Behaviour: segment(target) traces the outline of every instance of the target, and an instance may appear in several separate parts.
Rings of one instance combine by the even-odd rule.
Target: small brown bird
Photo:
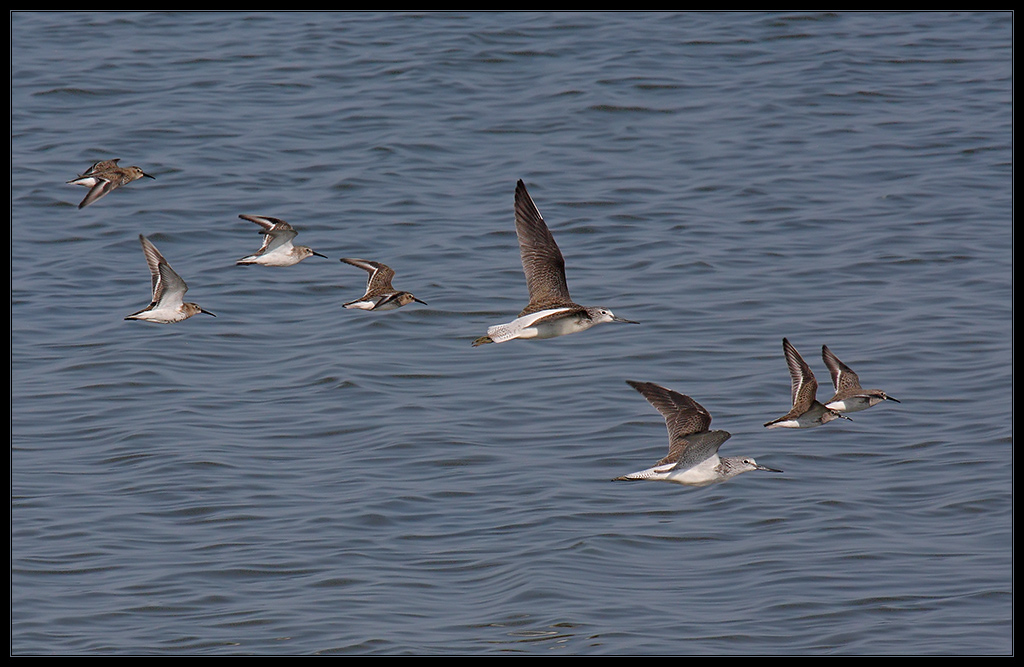
[[[263,244],[259,250],[252,254],[237,260],[236,265],[246,265],[259,264],[267,266],[289,266],[299,263],[304,259],[314,255],[325,258],[326,256],[316,252],[306,246],[293,245],[292,241],[297,235],[296,230],[288,223],[277,218],[263,216],[240,214],[239,218],[253,222],[261,227],[260,233],[265,234]]]
[[[89,191],[78,207],[80,209],[90,205],[110,192],[117,188],[144,177],[154,179],[155,177],[145,173],[142,169],[136,166],[122,167],[117,166],[119,158],[96,162],[86,172],[66,183],[90,187]]]
[[[819,426],[839,418],[850,419],[816,400],[817,382],[809,366],[789,341],[785,337],[782,342],[791,377],[791,389],[792,409],[785,415],[764,424],[765,428],[809,428]]]
[[[188,289],[186,283],[170,266],[162,255],[150,241],[140,234],[139,238],[151,273],[152,283],[152,302],[144,309],[125,317],[125,320],[140,320],[161,323],[173,323],[187,319],[200,312],[214,316],[214,314],[203,309],[195,303],[183,302],[183,298]]]
[[[823,346],[822,351],[823,360],[830,372],[835,390],[835,395],[825,403],[826,407],[844,413],[859,411],[866,409],[884,401],[889,400],[900,404],[900,401],[877,389],[865,389],[861,387],[857,374],[840,360],[827,346]]]
[[[395,273],[391,268],[379,262],[355,258],[341,258],[340,261],[366,270],[369,274],[365,294],[356,300],[343,304],[345,308],[368,310],[394,310],[415,301],[425,305],[427,304],[408,292],[395,290],[391,283]]]

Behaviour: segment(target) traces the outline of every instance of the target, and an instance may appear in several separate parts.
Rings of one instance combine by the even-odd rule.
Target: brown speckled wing
[[[519,316],[556,307],[575,306],[570,297],[565,275],[565,262],[554,238],[529,194],[523,181],[519,179],[515,193],[515,221],[523,268],[530,296],[530,302]]]

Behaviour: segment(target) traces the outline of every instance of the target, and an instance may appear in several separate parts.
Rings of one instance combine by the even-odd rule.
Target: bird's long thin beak
[[[323,258],[328,258],[327,256],[315,251],[310,250],[313,255],[319,256]]]
[[[144,172],[143,172],[142,176],[148,177],[155,180],[155,176],[153,176]]]
[[[200,308],[200,312],[216,317],[217,316],[213,313],[204,309]]]
[[[426,302],[421,300],[422,299],[416,298],[415,296],[413,297],[414,301],[418,302],[424,305],[428,305]]]
[[[640,322],[630,320],[616,316],[613,316],[613,321],[624,323],[640,324],[638,323]]]
[[[771,468],[758,464],[757,463],[756,468],[756,469],[764,471],[780,473],[784,472],[781,470]]]

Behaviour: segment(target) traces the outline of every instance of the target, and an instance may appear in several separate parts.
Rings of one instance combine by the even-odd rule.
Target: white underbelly
[[[542,339],[556,337],[584,330],[593,324],[589,318],[578,316],[573,316],[540,321],[547,317],[560,313],[567,312],[568,308],[556,308],[529,314],[505,324],[497,325],[488,328],[488,336],[496,343],[503,342],[514,339]]]

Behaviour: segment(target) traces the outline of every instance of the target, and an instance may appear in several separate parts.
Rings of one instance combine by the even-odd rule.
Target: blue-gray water
[[[923,654],[1012,653],[1012,15],[1005,13],[760,14],[384,13],[15,13],[11,17],[12,222],[11,651],[16,654],[401,654]],[[523,178],[564,252],[572,296],[643,324],[607,325],[560,339],[470,347],[488,325],[511,320],[527,301],[511,211],[513,188]],[[658,461],[668,450],[664,421],[624,380],[655,381],[696,397],[733,436],[721,453],[750,455],[785,474],[750,473],[708,489],[610,480]],[[901,399],[815,430],[765,430],[761,424],[788,411],[790,383],[780,343],[785,335],[801,351],[829,392],[819,349],[826,343],[870,385]],[[138,234],[150,237],[190,285],[189,298],[217,314],[166,326],[122,320],[148,303],[150,283]],[[235,266],[262,238],[240,212],[282,217],[300,230],[299,240],[330,256],[282,269]],[[337,261],[342,255],[381,260],[396,268],[395,284],[428,302],[382,314],[344,310],[365,286],[365,273]],[[64,183],[97,160],[115,156],[152,174],[79,211],[85,189]]]

